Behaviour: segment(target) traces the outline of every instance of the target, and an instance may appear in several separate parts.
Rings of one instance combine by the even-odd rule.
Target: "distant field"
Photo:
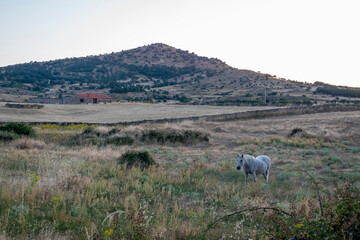
[[[167,118],[175,118],[221,114],[222,114],[260,110],[273,108],[275,107],[270,107],[218,106],[204,106],[182,105],[148,104],[133,104],[125,103],[121,104],[75,105],[45,104],[45,109],[18,109],[6,108],[4,103],[0,103],[0,121],[6,122],[10,121],[17,122],[75,122],[110,123],[145,120],[149,120]]]

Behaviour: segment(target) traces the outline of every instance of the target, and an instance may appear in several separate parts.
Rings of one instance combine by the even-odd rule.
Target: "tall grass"
[[[238,207],[252,203],[269,203],[273,201],[286,205],[289,199],[283,195],[284,190],[291,199],[295,199],[299,190],[293,188],[302,182],[300,177],[293,174],[279,174],[271,179],[268,185],[262,184],[260,179],[257,184],[252,183],[246,188],[243,183],[243,174],[233,168],[225,170],[221,166],[204,163],[192,163],[188,169],[180,169],[177,175],[172,175],[165,169],[159,166],[151,166],[147,169],[133,168],[129,169],[115,161],[100,162],[92,160],[70,162],[62,157],[60,153],[47,154],[39,156],[34,152],[17,152],[9,150],[2,154],[0,163],[3,170],[1,188],[0,229],[11,237],[22,235],[31,238],[41,235],[44,229],[61,234],[68,234],[71,238],[86,239],[87,234],[96,234],[105,239],[110,230],[116,228],[113,216],[102,223],[109,214],[121,210],[124,214],[119,214],[118,219],[121,229],[116,229],[123,234],[135,234],[137,230],[129,230],[126,226],[130,226],[129,217],[138,218],[140,224],[146,224],[150,227],[147,233],[153,237],[158,236],[163,239],[175,238],[200,237],[207,225],[223,214],[231,211],[235,211]],[[207,237],[221,238],[221,236],[235,227],[237,220],[232,220],[226,226],[220,225],[211,230]],[[139,211],[144,215],[140,218]]]
[[[259,138],[239,144],[218,146],[210,141],[192,142],[183,142],[159,144],[150,143],[148,139],[141,141],[141,133],[154,129],[166,136],[170,128],[176,133],[185,133],[185,127],[163,126],[156,128],[149,126],[122,128],[103,128],[88,126],[61,128],[49,126],[35,126],[36,137],[0,143],[0,230],[2,238],[47,239],[117,239],[125,238],[142,239],[225,239],[232,235],[240,238],[267,239],[272,237],[264,235],[264,227],[257,218],[251,218],[253,213],[235,216],[217,224],[206,231],[210,223],[227,214],[246,207],[261,206],[269,206],[280,207],[287,211],[295,204],[308,204],[303,200],[312,198],[314,194],[312,182],[306,181],[303,176],[293,171],[294,166],[306,169],[324,180],[323,188],[327,191],[333,192],[332,181],[349,181],[359,184],[358,163],[348,164],[348,158],[340,158],[344,154],[352,154],[348,147],[316,137],[310,138],[275,136]],[[274,164],[270,172],[270,180],[266,185],[259,175],[257,184],[249,180],[249,185],[245,186],[243,172],[235,169],[235,151],[250,150],[257,154],[268,150]],[[154,159],[157,164],[142,168],[137,166],[130,168],[119,159],[127,153],[140,151]],[[132,133],[135,140],[132,144],[116,145],[105,140],[124,133]],[[65,142],[75,141],[78,136],[86,137],[91,136],[101,139],[101,144],[86,144],[70,145]],[[198,128],[194,132],[199,132],[205,135],[205,130]],[[229,154],[228,149],[235,150]],[[338,172],[339,169],[347,172]]]

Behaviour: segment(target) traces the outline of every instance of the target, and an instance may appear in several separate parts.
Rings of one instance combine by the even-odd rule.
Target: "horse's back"
[[[260,155],[255,158],[259,160],[260,160],[266,163],[268,169],[270,168],[271,164],[271,160],[268,156],[264,155]]]

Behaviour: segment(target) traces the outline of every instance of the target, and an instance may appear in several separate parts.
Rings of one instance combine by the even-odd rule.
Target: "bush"
[[[360,239],[360,190],[354,184],[347,182],[339,185],[335,181],[335,190],[332,194],[329,190],[321,198],[321,203],[319,199],[306,196],[302,196],[296,201],[290,201],[290,212],[285,212],[279,206],[271,207],[251,207],[232,213],[220,218],[212,223],[208,225],[207,231],[214,226],[214,224],[231,216],[242,214],[243,217],[250,216],[249,222],[262,222],[261,231],[271,239],[350,239]],[[320,205],[323,206],[319,209]]]
[[[156,163],[148,151],[130,151],[128,152],[127,152],[120,157],[118,161],[119,164],[124,164],[126,163],[129,168],[134,167],[139,167],[143,170],[145,168],[147,168],[152,165],[155,165]]]
[[[96,131],[95,127],[91,126],[87,126],[82,132],[82,133],[76,135],[71,138],[72,139],[65,144],[67,144],[71,146],[74,145],[88,145],[86,144],[95,145],[103,145],[104,143],[104,134],[100,132]]]
[[[33,130],[31,126],[29,124],[21,123],[7,123],[9,124],[1,125],[0,127],[0,131],[9,132],[10,132],[14,133],[18,135],[26,135],[28,136],[33,134]]]
[[[351,153],[356,153],[360,152],[360,147],[350,147],[350,150],[353,152]]]
[[[299,128],[295,128],[291,131],[290,135],[291,137],[295,135],[298,135],[300,132],[300,134],[305,132],[303,129]]]
[[[94,127],[89,127],[84,129],[82,133],[74,136],[69,144],[74,145],[82,145],[86,144],[101,145],[111,144],[118,145],[130,145],[136,142],[152,143],[163,144],[170,143],[193,144],[199,142],[208,142],[210,138],[208,134],[203,133],[199,131],[187,130],[161,129],[153,129],[143,130],[142,133],[132,132],[126,132],[115,128],[107,132],[98,132]]]
[[[134,139],[133,137],[129,136],[116,136],[114,137],[108,138],[106,141],[107,144],[122,145],[129,145],[133,144],[135,140]]]
[[[335,184],[336,189],[334,193],[332,194],[328,192],[326,197],[323,198],[324,204],[323,203],[324,212],[322,216],[321,215],[316,207],[316,200],[311,198],[305,198],[298,204],[292,203],[292,212],[288,215],[280,214],[275,211],[273,212],[265,218],[265,230],[274,234],[272,236],[276,239],[355,239],[359,239],[360,235],[360,190],[350,183],[346,183],[342,186]]]
[[[103,132],[97,131],[95,127],[93,127],[89,126],[84,129],[82,133],[75,135],[69,143],[71,145],[84,145],[88,144],[97,145],[104,145],[108,144],[121,145],[126,145],[126,144],[130,145],[134,143],[135,139],[133,137],[126,135],[124,136],[114,135],[120,133],[120,130],[115,128],[107,132]]]
[[[205,134],[199,131],[187,130],[178,131],[170,129],[160,130],[156,129],[156,130],[151,129],[153,130],[143,131],[140,140],[144,142],[149,142],[153,143],[153,142],[161,144],[169,143],[173,143],[192,144],[198,142],[208,142],[210,138],[208,134]]]
[[[82,134],[84,135],[88,135],[93,133],[97,133],[96,132],[94,127],[89,127],[91,126],[87,127],[83,130]]]
[[[113,135],[120,132],[120,130],[116,128],[111,129],[110,131],[108,131],[107,135],[110,135],[108,136]]]
[[[340,157],[335,154],[330,154],[328,158],[331,162],[332,163],[342,163],[342,161]]]
[[[0,141],[11,141],[15,139],[15,137],[14,133],[10,132],[0,131]]]
[[[300,128],[294,128],[289,135],[289,137],[298,138],[307,138],[309,139],[316,138],[315,136],[311,134]]]

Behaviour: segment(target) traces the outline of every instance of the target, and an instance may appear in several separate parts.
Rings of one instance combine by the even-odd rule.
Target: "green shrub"
[[[65,143],[71,146],[74,145],[88,145],[86,144],[95,145],[103,145],[105,141],[104,134],[100,133],[101,132],[96,131],[95,127],[89,126],[85,128],[82,133],[72,136],[71,140]]]
[[[356,181],[360,179],[360,173],[358,172],[344,172],[343,175],[344,178],[350,181]]]
[[[150,153],[146,151],[129,151],[124,154],[118,159],[118,163],[120,164],[124,164],[126,163],[128,167],[139,167],[142,169],[147,168],[152,165],[154,165],[156,164],[155,160],[151,157]]]
[[[332,162],[330,163],[342,163],[342,161],[340,157],[339,157],[335,154],[330,154],[328,159]]]
[[[90,127],[86,127],[83,131],[82,133],[83,135],[87,135],[95,133],[95,134],[98,132],[96,132],[94,127],[88,126]]]
[[[33,132],[32,126],[28,125],[30,124],[20,123],[7,123],[9,124],[0,125],[0,131],[6,132],[10,132],[14,133],[18,135],[28,135],[26,136],[32,135],[34,131]]]
[[[147,130],[149,131],[144,131],[141,136],[141,141],[151,141],[151,142],[155,141],[159,143],[164,143],[165,141],[165,135],[164,133],[157,130]]]
[[[110,132],[109,130],[107,134],[110,136],[111,135],[113,135],[120,132],[120,130],[116,128],[111,129]]]
[[[145,130],[140,134],[136,132],[122,132],[119,129],[115,128],[105,133],[97,131],[94,127],[86,127],[82,133],[78,134],[71,139],[67,144],[74,145],[83,145],[87,144],[100,145],[112,144],[117,145],[130,145],[136,142],[152,143],[163,144],[170,143],[193,144],[199,142],[208,142],[210,138],[208,134],[203,133],[199,131],[188,130],[184,130],[164,129],[165,130],[153,129]]]
[[[90,127],[85,128],[82,133],[78,134],[73,137],[71,142],[68,143],[71,145],[84,145],[88,144],[97,145],[104,145],[108,144],[121,145],[130,145],[134,143],[136,139],[134,137],[127,135],[123,135],[117,134],[121,132],[120,131],[119,129],[115,128],[107,132],[100,132],[95,129],[95,128],[90,126]]]
[[[279,181],[284,181],[289,179],[290,177],[290,176],[289,172],[283,171],[284,172],[279,172],[281,173],[277,174],[276,179]]]
[[[330,153],[329,148],[321,148],[323,149],[319,150],[319,154],[325,156],[325,155],[329,155]]]
[[[307,149],[303,151],[303,155],[310,155],[314,154],[314,151],[310,149]]]
[[[351,153],[356,153],[360,152],[360,147],[350,147],[350,150],[353,152]]]

